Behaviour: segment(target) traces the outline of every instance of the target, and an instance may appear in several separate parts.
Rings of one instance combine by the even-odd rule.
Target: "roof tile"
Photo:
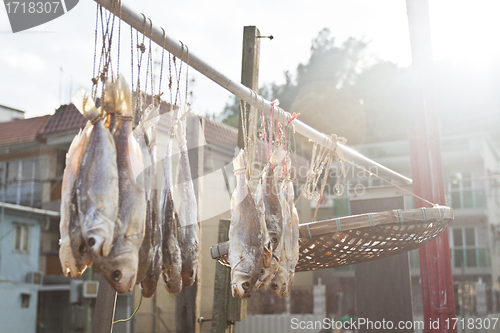
[[[3,146],[19,144],[37,141],[38,137],[37,135],[49,119],[51,115],[47,115],[43,116],[25,119],[18,119],[8,122],[0,123],[0,146]]]

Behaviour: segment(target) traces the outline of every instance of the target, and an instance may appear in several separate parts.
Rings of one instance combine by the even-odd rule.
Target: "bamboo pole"
[[[259,110],[261,110],[269,115],[273,112],[274,119],[281,121],[287,121],[291,115],[280,108],[274,106],[268,101],[249,88],[238,82],[233,81],[209,65],[199,58],[184,44],[169,37],[164,31],[164,29],[153,24],[151,20],[145,15],[136,13],[120,0],[94,0],[99,4],[122,19],[122,20],[141,33],[144,31],[152,31],[151,38],[155,43],[186,63],[194,69]],[[345,158],[365,167],[376,167],[379,175],[386,176],[403,184],[411,184],[412,180],[364,156],[353,149],[339,143],[332,142],[325,134],[320,132],[297,119],[293,121],[296,132],[330,149],[334,149],[337,144],[341,149]]]

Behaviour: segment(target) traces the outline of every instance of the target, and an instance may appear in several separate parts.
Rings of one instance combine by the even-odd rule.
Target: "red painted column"
[[[445,196],[442,172],[440,141],[436,95],[433,74],[433,64],[428,4],[426,0],[406,0],[407,6],[412,54],[412,63],[414,82],[415,127],[410,129],[409,133],[411,165],[412,169],[413,190],[416,195],[436,204],[445,205]],[[420,266],[423,300],[425,333],[447,332],[456,332],[453,326],[456,317],[448,235],[446,230],[439,237],[423,246],[419,250]],[[415,198],[415,207],[429,207],[430,204]]]

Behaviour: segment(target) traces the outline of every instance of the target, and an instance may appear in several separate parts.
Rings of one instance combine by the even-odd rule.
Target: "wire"
[[[112,325],[123,322],[126,322],[132,320],[135,315],[138,311],[142,303],[142,298],[143,300],[142,292],[141,294],[140,301],[137,307],[130,317],[127,319],[115,320],[117,321],[112,322]]]

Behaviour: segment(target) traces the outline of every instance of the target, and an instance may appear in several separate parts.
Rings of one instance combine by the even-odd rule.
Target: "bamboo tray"
[[[395,210],[375,213],[361,214],[314,222],[299,225],[300,240],[300,257],[295,271],[306,271],[350,265],[387,257],[415,249],[439,236],[453,219],[453,213],[452,208],[441,206],[430,208],[424,208],[405,210]],[[210,250],[213,259],[217,259],[223,265],[229,267],[228,257],[229,241],[212,246]]]

